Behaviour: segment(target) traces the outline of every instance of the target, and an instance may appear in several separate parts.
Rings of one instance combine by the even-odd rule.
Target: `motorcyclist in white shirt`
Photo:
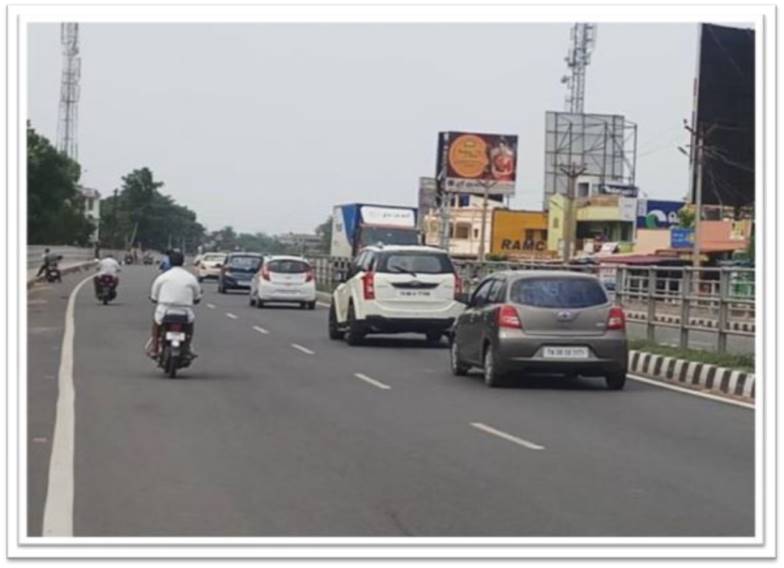
[[[96,296],[99,292],[99,281],[101,276],[108,275],[113,277],[115,281],[115,289],[119,284],[119,279],[118,275],[121,270],[119,262],[114,258],[112,254],[107,254],[104,258],[100,260],[97,269],[97,273],[93,278]]]
[[[183,268],[184,257],[181,251],[174,249],[170,254],[171,268],[158,276],[153,283],[150,298],[157,305],[155,310],[151,337],[147,345],[147,355],[153,358],[158,357],[160,324],[168,310],[173,309],[187,313],[188,317],[188,326],[186,330],[191,357],[197,357],[193,351],[191,342],[193,335],[195,314],[192,308],[201,301],[202,291],[196,277],[191,273]]]

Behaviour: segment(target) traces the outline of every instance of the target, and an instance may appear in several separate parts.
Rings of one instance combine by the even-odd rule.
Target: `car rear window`
[[[607,296],[599,283],[592,279],[580,278],[556,278],[524,278],[513,283],[510,293],[510,298],[512,302],[522,305],[544,308],[583,308],[607,303]]]
[[[256,270],[260,264],[261,259],[257,257],[243,256],[235,256],[229,258],[228,263],[229,267],[234,269],[243,270]]]
[[[269,272],[292,274],[298,274],[308,272],[310,269],[310,265],[305,262],[297,260],[272,260],[267,265]]]
[[[224,255],[214,254],[208,254],[203,257],[203,260],[206,261],[214,262],[218,261],[222,261],[225,257]]]
[[[377,272],[388,273],[403,273],[438,274],[453,273],[454,269],[450,260],[446,254],[431,253],[423,252],[403,252],[399,253],[389,253],[380,256],[375,269]]]

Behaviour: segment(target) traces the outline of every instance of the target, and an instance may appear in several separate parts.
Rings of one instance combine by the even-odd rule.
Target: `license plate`
[[[175,340],[184,341],[186,336],[186,334],[182,332],[167,332],[166,335],[166,339],[169,340]]]
[[[432,293],[428,290],[398,290],[398,296],[407,298],[414,297],[430,297]]]
[[[543,352],[543,358],[560,359],[587,359],[589,356],[589,351],[587,347],[563,347],[554,346],[550,347],[544,347]]]

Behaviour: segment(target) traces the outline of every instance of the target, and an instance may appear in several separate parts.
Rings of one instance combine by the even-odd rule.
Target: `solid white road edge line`
[[[355,377],[381,389],[388,390],[392,388],[388,385],[365,375],[361,373],[355,373],[354,375]]]
[[[527,448],[533,450],[544,450],[545,447],[501,431],[482,423],[472,422],[470,425],[489,434],[494,435],[501,438]]]
[[[258,326],[253,326],[253,329],[262,334],[269,334],[269,331],[265,329]]]
[[[237,318],[239,317],[232,313],[226,313],[226,317],[230,318],[231,319],[239,319]]]
[[[292,343],[291,346],[292,347],[306,354],[310,355],[314,355],[316,353],[315,352],[307,348],[295,343]]]
[[[75,418],[74,413],[75,393],[73,381],[73,349],[75,326],[74,319],[75,301],[81,287],[93,278],[92,274],[76,284],[70,295],[65,314],[65,324],[62,343],[60,367],[58,373],[58,390],[52,446],[49,468],[47,491],[44,506],[42,536],[69,537],[73,535],[74,464],[74,432]]]
[[[627,373],[627,377],[630,379],[671,390],[690,395],[701,397],[728,404],[743,407],[754,411],[756,405],[724,397],[671,384],[661,381]]]

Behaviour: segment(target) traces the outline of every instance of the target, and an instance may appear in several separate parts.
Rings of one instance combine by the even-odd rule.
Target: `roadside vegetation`
[[[754,354],[722,354],[700,350],[692,349],[683,349],[654,343],[639,339],[629,340],[629,345],[630,349],[668,356],[740,370],[746,372],[755,372],[755,367]]]

